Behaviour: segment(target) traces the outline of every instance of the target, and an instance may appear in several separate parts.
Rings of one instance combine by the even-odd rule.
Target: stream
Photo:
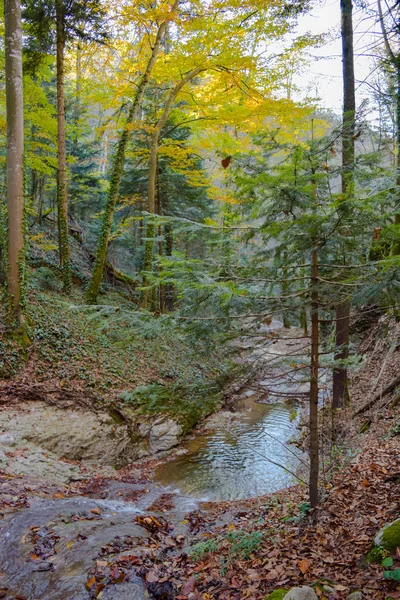
[[[183,445],[185,453],[159,467],[156,471],[155,480],[164,486],[170,486],[178,492],[187,494],[201,500],[216,501],[245,499],[274,492],[295,483],[295,478],[289,471],[296,472],[300,464],[301,457],[298,450],[287,443],[298,434],[299,410],[294,402],[267,404],[257,403],[254,396],[239,402],[232,420],[214,430],[198,436]],[[288,471],[283,469],[280,465],[286,467]]]
[[[20,479],[0,474],[0,492],[12,499],[17,485],[26,493],[26,500],[19,510],[0,514],[0,598],[12,600],[86,600],[91,597],[103,600],[143,600],[149,597],[142,580],[135,576],[132,561],[128,576],[116,584],[114,575],[98,595],[88,584],[93,578],[93,571],[98,568],[112,571],[115,561],[133,560],[148,553],[147,543],[150,533],[136,521],[139,515],[152,515],[167,520],[175,537],[181,535],[190,543],[187,515],[201,508],[201,501],[238,500],[268,494],[292,485],[302,460],[299,450],[288,442],[298,435],[299,415],[297,395],[304,394],[304,384],[294,378],[291,384],[282,386],[281,374],[278,369],[274,385],[259,376],[254,390],[241,391],[241,398],[231,408],[213,416],[206,423],[204,432],[193,436],[176,450],[174,456],[156,468],[154,479],[132,477],[89,479],[87,488],[71,487],[63,492],[36,481],[33,486],[28,477]],[[291,343],[274,344],[267,360],[269,366],[276,370],[281,359]],[[265,352],[264,346],[256,352]],[[271,388],[273,397],[268,399]]]

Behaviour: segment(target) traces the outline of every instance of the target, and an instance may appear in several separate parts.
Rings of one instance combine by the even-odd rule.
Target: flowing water
[[[78,491],[68,498],[56,493],[53,498],[32,496],[27,507],[13,514],[0,514],[0,575],[0,597],[9,600],[19,597],[29,600],[87,600],[90,596],[86,585],[96,564],[112,559],[116,550],[138,556],[146,553],[146,539],[150,534],[136,523],[137,514],[160,513],[174,526],[174,536],[187,526],[186,514],[198,508],[200,500],[235,500],[253,497],[273,492],[293,484],[302,459],[297,448],[288,442],[297,435],[299,419],[296,402],[260,403],[250,396],[236,403],[235,412],[218,414],[210,423],[213,428],[183,444],[181,449],[184,453],[160,466],[156,471],[155,482],[136,483],[122,480],[105,480],[103,487],[80,497]],[[102,600],[144,600],[148,598],[143,582],[132,572],[128,580],[118,584],[110,583],[102,593]],[[305,393],[296,379],[287,385],[279,372],[275,387],[267,380],[258,382],[261,398],[274,392],[276,398],[292,398]],[[156,507],[167,491],[167,498],[174,492],[173,500],[166,513]],[[274,344],[275,357],[285,352]]]
[[[159,467],[156,472],[156,481],[165,486],[169,486],[194,497],[215,501],[244,499],[270,493],[295,483],[295,477],[288,471],[296,472],[301,462],[299,451],[287,442],[298,434],[298,411],[293,403],[260,404],[251,397],[240,403],[235,417],[231,422],[204,434],[183,445],[187,452]]]

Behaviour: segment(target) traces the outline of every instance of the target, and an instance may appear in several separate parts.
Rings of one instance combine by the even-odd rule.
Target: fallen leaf
[[[308,560],[304,559],[300,561],[298,565],[299,569],[303,575],[308,571],[310,567],[310,563]]]

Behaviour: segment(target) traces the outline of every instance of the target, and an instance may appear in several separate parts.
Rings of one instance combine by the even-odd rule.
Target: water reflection
[[[248,498],[276,491],[295,483],[294,476],[269,461],[268,458],[295,472],[300,462],[292,453],[298,453],[297,449],[286,443],[298,432],[296,428],[298,421],[293,404],[282,403],[270,405],[260,404],[248,398],[242,406],[239,419],[230,425],[198,437],[185,445],[189,452],[159,467],[156,473],[156,481],[164,485],[171,485],[183,492],[199,498],[211,500],[231,500]]]

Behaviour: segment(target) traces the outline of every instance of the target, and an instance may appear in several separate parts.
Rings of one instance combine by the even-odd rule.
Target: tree
[[[352,0],[341,0],[341,26],[342,48],[343,82],[343,110],[342,133],[342,162],[341,181],[342,193],[344,205],[339,207],[339,212],[348,210],[346,205],[354,194],[355,130],[355,113],[356,109],[355,100],[354,56],[353,43]],[[349,353],[350,305],[349,300],[339,303],[336,313],[336,348],[335,361],[346,361]],[[333,393],[332,408],[338,408],[344,405],[349,399],[348,386],[348,375],[346,366],[340,364],[333,369]],[[343,258],[345,265],[346,257]]]
[[[168,24],[174,16],[178,7],[178,0],[176,0],[171,9],[167,14],[165,20],[159,25],[153,46],[151,48],[151,53],[144,72],[140,80],[134,96],[131,102],[128,114],[123,131],[121,133],[113,161],[110,185],[102,222],[102,226],[98,242],[94,267],[86,295],[86,301],[90,304],[96,303],[103,275],[115,207],[118,197],[122,171],[124,166],[126,150],[132,123],[135,119],[143,98],[144,93],[152,73],[156,61],[161,48],[161,44],[167,29]]]
[[[187,73],[182,78],[171,90],[162,113],[158,121],[153,130],[151,138],[149,165],[148,196],[148,210],[150,214],[156,215],[156,184],[158,165],[158,161],[159,141],[162,130],[166,123],[175,100],[181,90],[201,72],[205,69],[201,67],[196,67]],[[151,303],[151,290],[147,288],[146,272],[150,272],[152,264],[155,228],[153,223],[149,223],[146,235],[147,239],[145,249],[143,265],[145,290],[142,297],[141,306],[144,308],[149,308]]]
[[[65,96],[65,53],[67,42],[74,38],[89,39],[103,39],[105,34],[101,27],[103,11],[99,0],[79,0],[71,3],[66,0],[26,0],[24,14],[30,35],[28,47],[32,55],[38,60],[43,53],[49,52],[54,42],[56,50],[56,71],[57,93],[56,97],[57,111],[57,156],[58,160],[57,179],[57,198],[60,264],[62,273],[64,291],[68,294],[71,290],[71,267],[68,228],[68,180],[66,147]],[[55,24],[55,40],[53,40],[54,22]]]
[[[400,202],[400,52],[398,46],[398,37],[400,33],[399,17],[400,15],[400,7],[398,2],[392,7],[388,7],[387,13],[391,24],[387,25],[382,7],[381,0],[378,0],[378,13],[383,37],[386,56],[394,71],[394,83],[395,127],[395,144],[397,149],[395,166],[396,174],[396,192],[395,197],[397,201],[396,204],[398,206]],[[400,239],[397,232],[397,238],[392,251],[395,256],[400,256]],[[395,225],[400,226],[400,213],[396,210],[394,219]],[[391,35],[395,37],[391,43]]]
[[[23,286],[25,265],[24,248],[24,169],[23,165],[24,149],[24,122],[23,99],[22,62],[22,41],[21,8],[19,0],[5,0],[4,5],[5,26],[6,80],[7,147],[7,192],[8,214],[8,293],[11,316],[14,323],[23,328],[25,322],[23,311]]]

